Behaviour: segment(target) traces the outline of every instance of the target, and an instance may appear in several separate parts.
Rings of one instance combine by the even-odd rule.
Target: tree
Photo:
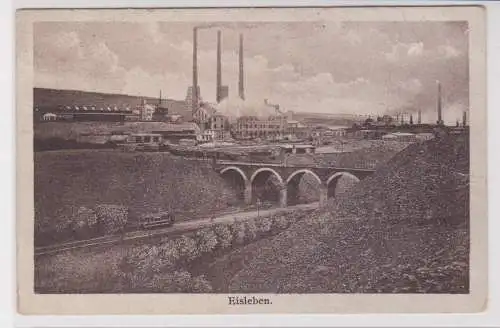
[[[279,230],[283,230],[287,228],[288,228],[289,224],[290,224],[288,219],[283,215],[279,215],[275,217],[273,221],[274,225],[274,227],[278,229]]]
[[[258,229],[254,220],[252,219],[250,219],[246,221],[245,225],[246,237],[249,241],[253,240],[257,238],[257,233]]]
[[[273,223],[271,219],[267,217],[262,217],[258,219],[257,218],[256,223],[257,227],[260,232],[265,233],[266,233],[272,230],[272,225]]]
[[[214,228],[218,241],[219,246],[222,248],[226,248],[230,246],[233,240],[233,236],[230,229],[229,229],[227,225],[223,224],[219,224],[214,227]]]
[[[95,209],[98,221],[102,226],[106,234],[111,234],[123,231],[127,223],[128,219],[128,208],[124,206],[116,205],[98,205]]]
[[[198,241],[198,248],[201,253],[208,253],[212,251],[217,245],[217,237],[213,230],[209,228],[205,228],[196,232],[196,236]]]
[[[183,236],[181,237],[176,239],[175,242],[177,246],[177,248],[179,252],[179,258],[187,262],[189,262],[197,258],[200,254],[199,250],[198,250],[196,241],[189,237]]]
[[[239,222],[235,222],[231,227],[232,232],[233,236],[233,241],[237,244],[243,244],[245,241],[245,234],[246,236],[245,226],[243,223]]]

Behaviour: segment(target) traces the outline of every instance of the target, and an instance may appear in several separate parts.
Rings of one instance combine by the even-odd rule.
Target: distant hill
[[[149,104],[158,104],[158,98],[146,97],[118,94],[112,94],[71,90],[64,90],[41,88],[34,88],[34,107],[37,107],[41,112],[56,111],[61,106],[96,106],[97,108],[111,106],[136,108],[144,98]],[[186,105],[184,101],[167,99],[162,102],[168,108],[170,113],[181,115],[188,117],[191,115],[191,111]]]
[[[300,112],[296,112],[292,115],[294,119],[301,121],[307,124],[320,125],[331,125],[352,126],[352,124],[362,122],[368,117],[364,115],[348,114],[322,113],[312,113]]]

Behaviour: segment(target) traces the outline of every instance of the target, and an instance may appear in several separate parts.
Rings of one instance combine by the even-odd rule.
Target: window
[[[147,143],[151,142],[151,137],[150,136],[146,136],[145,138],[144,136],[144,142]]]
[[[153,137],[153,142],[158,142],[159,141],[159,137]]]

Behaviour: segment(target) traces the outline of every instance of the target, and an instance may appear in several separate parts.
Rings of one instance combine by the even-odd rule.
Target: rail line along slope
[[[195,161],[184,161],[167,154],[157,153],[119,153],[111,151],[79,151],[78,150],[35,153],[35,229],[37,237],[54,235],[60,227],[64,227],[70,223],[72,218],[80,220],[74,211],[80,207],[92,209],[98,205],[118,205],[128,208],[128,221],[134,221],[143,214],[168,210],[178,214],[178,220],[191,219],[197,215],[227,209],[230,204],[236,204],[237,200],[233,192],[219,175],[208,164]]]
[[[438,293],[467,293],[469,286],[468,274],[469,264],[469,150],[468,139],[459,135],[412,145],[401,152],[383,166],[372,176],[364,180],[332,202],[329,207],[299,221],[282,234],[247,249],[247,253],[238,256],[245,259],[245,266],[232,277],[227,287],[229,292],[321,293],[331,292]]]

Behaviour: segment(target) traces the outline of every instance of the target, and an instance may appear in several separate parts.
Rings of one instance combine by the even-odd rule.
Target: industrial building
[[[163,138],[163,140],[173,143],[178,143],[182,139],[188,139],[196,141],[202,133],[199,128],[197,124],[193,123],[183,123],[177,124],[166,123],[162,124],[160,129],[155,129],[150,132],[161,135]]]
[[[284,137],[286,130],[286,119],[282,117],[270,117],[267,119],[260,119],[254,116],[245,116],[237,119],[237,122],[233,125],[232,132],[234,137],[238,139],[251,139],[258,138],[279,140]]]

